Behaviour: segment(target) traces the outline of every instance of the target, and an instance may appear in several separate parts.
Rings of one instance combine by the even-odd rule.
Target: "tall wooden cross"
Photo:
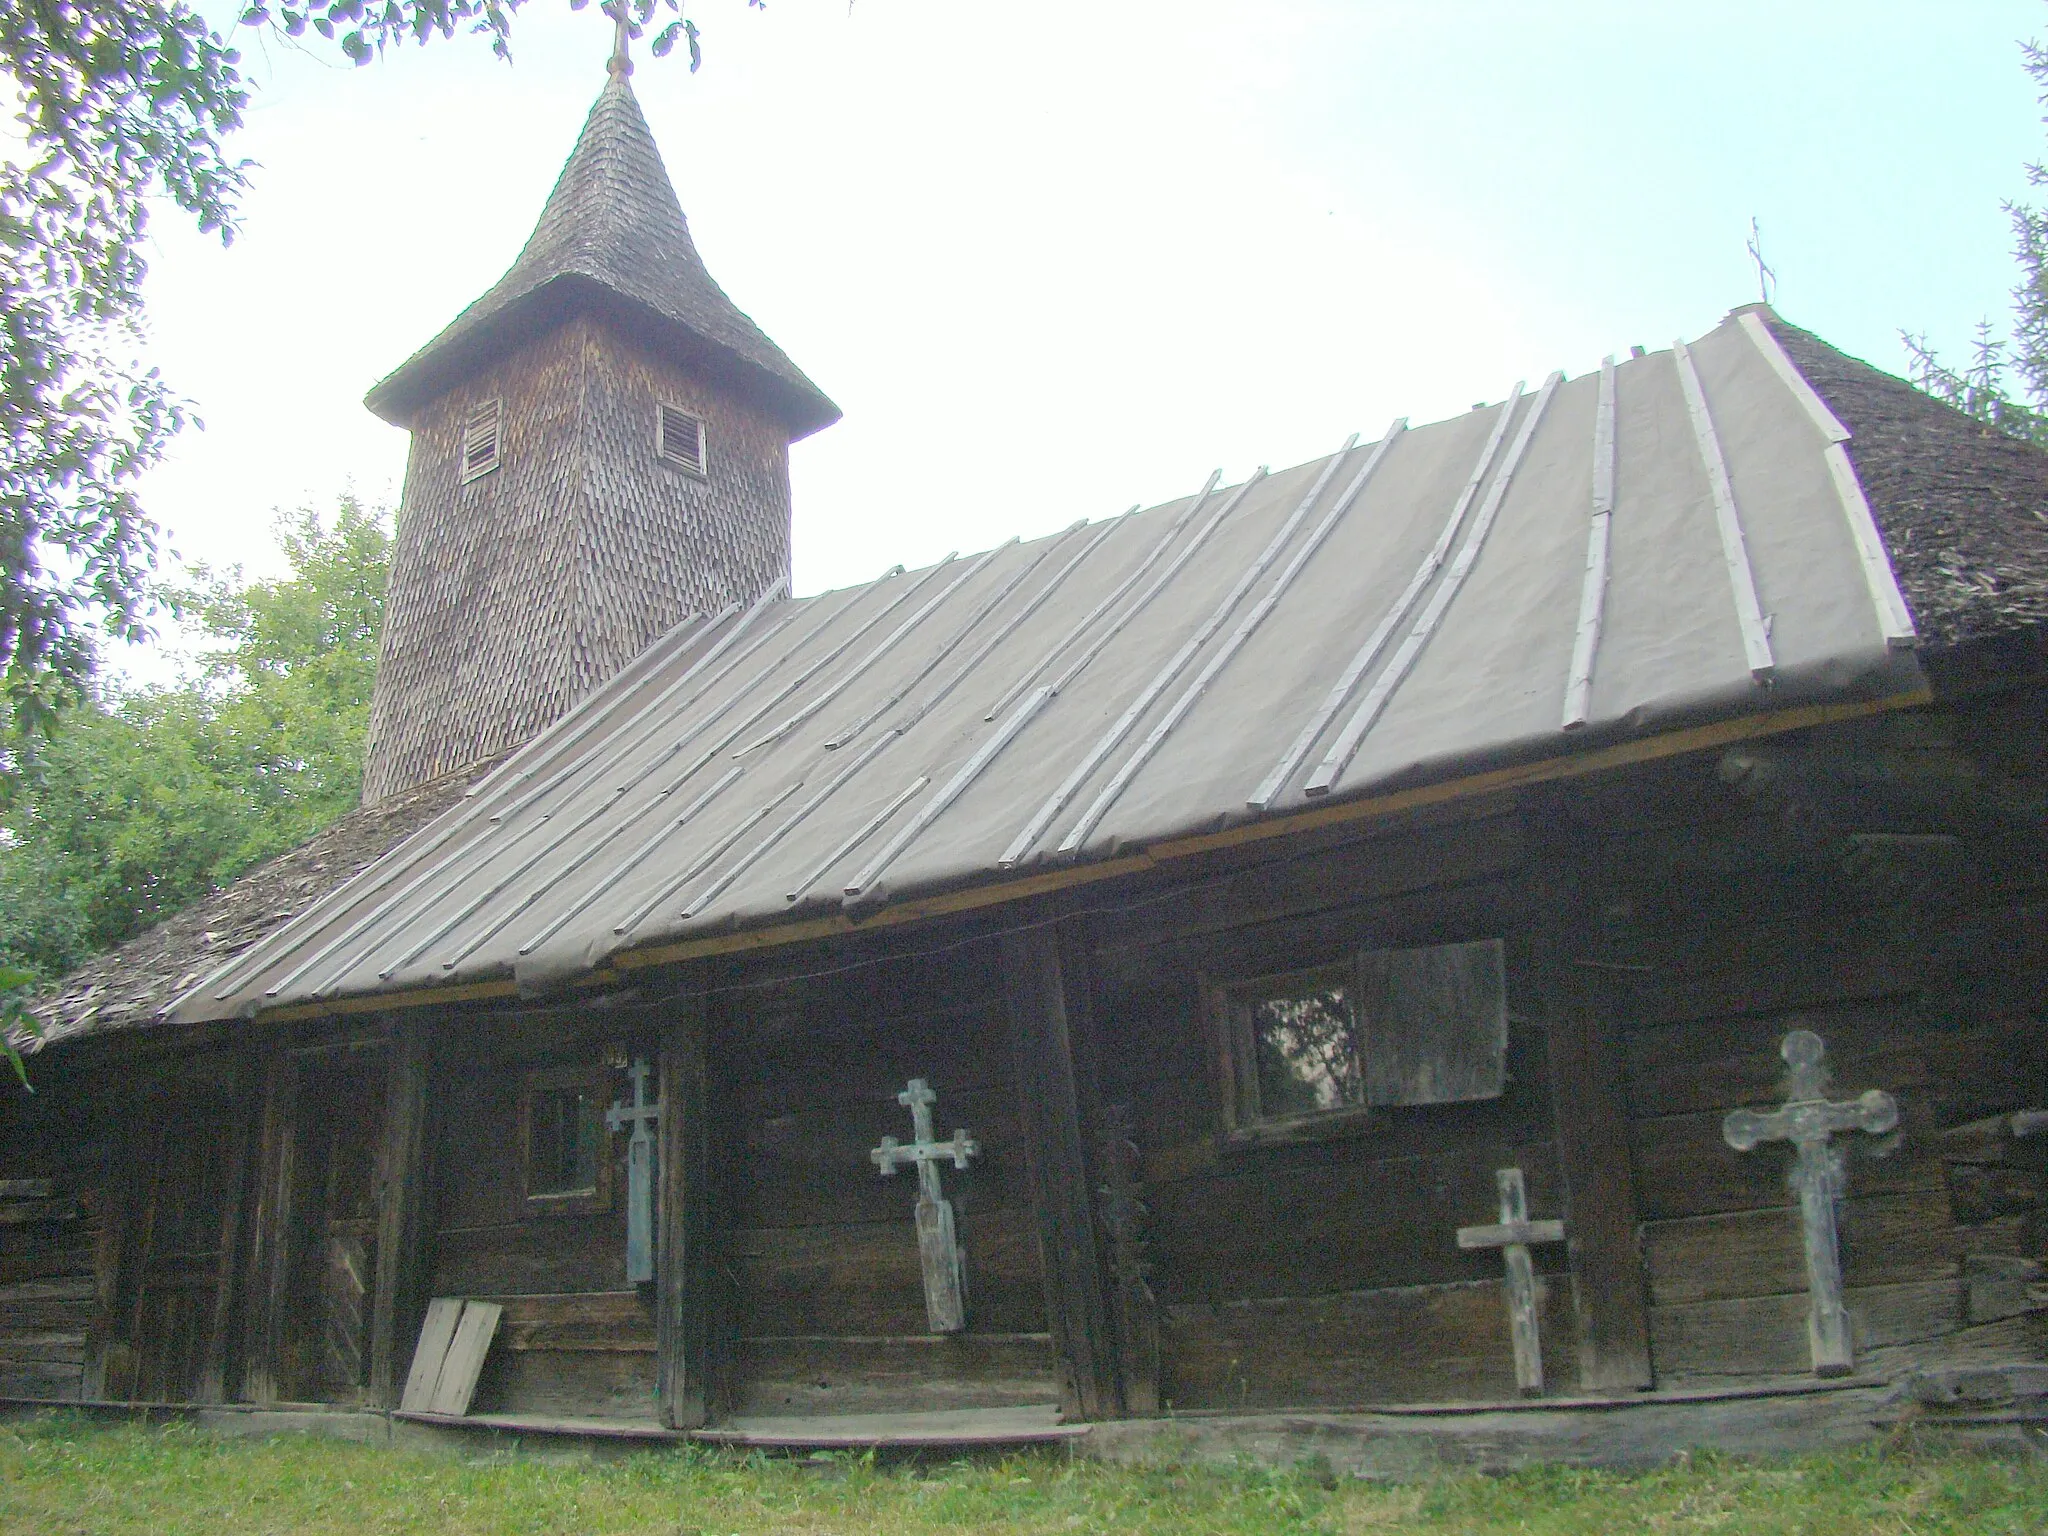
[[[958,1241],[953,1208],[942,1192],[938,1163],[949,1158],[957,1169],[965,1170],[980,1150],[978,1142],[965,1131],[956,1129],[948,1141],[934,1140],[932,1108],[937,1096],[924,1079],[912,1079],[896,1101],[912,1111],[914,1140],[906,1146],[886,1134],[869,1155],[883,1177],[893,1177],[901,1166],[915,1165],[920,1189],[915,1213],[929,1330],[937,1334],[956,1333],[965,1329],[967,1287],[964,1254]]]
[[[1847,1375],[1853,1370],[1853,1349],[1843,1291],[1838,1229],[1838,1207],[1847,1185],[1844,1154],[1829,1141],[1835,1131],[1889,1132],[1898,1122],[1897,1104],[1890,1094],[1873,1089],[1848,1102],[1826,1100],[1825,1044],[1817,1034],[1801,1029],[1786,1034],[1780,1052],[1792,1071],[1785,1105],[1773,1111],[1734,1109],[1724,1118],[1724,1138],[1730,1146],[1745,1153],[1764,1141],[1790,1140],[1798,1150],[1790,1181],[1799,1200],[1809,1287],[1809,1342],[1813,1371],[1821,1377]]]
[[[644,1057],[635,1060],[629,1070],[634,1092],[630,1103],[622,1100],[607,1110],[606,1125],[614,1133],[630,1128],[627,1156],[627,1223],[626,1280],[631,1285],[655,1280],[654,1227],[654,1181],[655,1129],[662,1119],[662,1105],[647,1100],[647,1082],[651,1069]]]
[[[1567,1229],[1561,1220],[1529,1221],[1523,1170],[1517,1166],[1496,1170],[1500,1221],[1496,1224],[1459,1228],[1456,1234],[1461,1249],[1501,1248],[1505,1266],[1505,1295],[1518,1387],[1524,1395],[1540,1395],[1544,1389],[1536,1284],[1529,1247],[1564,1241]]]

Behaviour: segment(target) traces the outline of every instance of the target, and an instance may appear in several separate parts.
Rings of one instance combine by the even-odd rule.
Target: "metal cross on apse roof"
[[[966,1294],[965,1256],[958,1241],[952,1204],[943,1197],[937,1162],[950,1159],[957,1169],[965,1170],[981,1149],[969,1132],[956,1129],[949,1141],[934,1140],[932,1108],[937,1096],[925,1079],[912,1079],[896,1101],[913,1112],[914,1141],[906,1146],[886,1134],[869,1155],[883,1177],[892,1177],[902,1165],[915,1165],[919,1180],[916,1223],[930,1332],[942,1334],[960,1332],[965,1328]]]
[[[1897,1102],[1888,1093],[1873,1089],[1848,1102],[1829,1102],[1825,1097],[1825,1044],[1817,1034],[1801,1029],[1786,1034],[1779,1052],[1792,1070],[1785,1106],[1770,1112],[1736,1108],[1724,1118],[1724,1138],[1730,1146],[1745,1153],[1764,1141],[1790,1140],[1798,1151],[1790,1182],[1799,1199],[1809,1286],[1809,1340],[1813,1371],[1820,1376],[1844,1376],[1853,1370],[1851,1330],[1844,1300],[1837,1213],[1847,1184],[1843,1152],[1829,1143],[1836,1131],[1888,1132],[1898,1124]]]

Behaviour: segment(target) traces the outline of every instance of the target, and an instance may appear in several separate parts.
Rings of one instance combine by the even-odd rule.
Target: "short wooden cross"
[[[1460,1249],[1501,1248],[1506,1271],[1505,1296],[1519,1390],[1526,1395],[1540,1395],[1544,1389],[1536,1285],[1529,1247],[1565,1241],[1565,1224],[1558,1220],[1531,1221],[1528,1217],[1524,1173],[1518,1166],[1496,1170],[1500,1223],[1460,1228],[1456,1235]]]
[[[938,1162],[948,1160],[963,1171],[980,1151],[978,1142],[964,1130],[956,1130],[948,1141],[936,1141],[932,1111],[937,1096],[924,1079],[912,1079],[896,1100],[912,1112],[914,1141],[906,1146],[886,1134],[869,1155],[883,1177],[893,1176],[902,1165],[915,1165],[920,1183],[915,1215],[930,1332],[941,1334],[961,1332],[965,1327],[966,1297],[965,1255],[959,1244],[952,1204],[943,1197]]]
[[[1764,1141],[1790,1140],[1798,1150],[1790,1181],[1799,1199],[1809,1286],[1809,1342],[1813,1371],[1820,1376],[1842,1376],[1853,1371],[1853,1348],[1843,1289],[1838,1230],[1838,1207],[1846,1188],[1846,1166],[1841,1150],[1829,1143],[1836,1131],[1887,1132],[1899,1122],[1896,1102],[1888,1093],[1872,1089],[1851,1101],[1831,1102],[1826,1099],[1825,1044],[1817,1034],[1801,1028],[1785,1035],[1780,1054],[1792,1070],[1784,1107],[1770,1111],[1735,1109],[1724,1118],[1724,1138],[1730,1146],[1745,1153]]]

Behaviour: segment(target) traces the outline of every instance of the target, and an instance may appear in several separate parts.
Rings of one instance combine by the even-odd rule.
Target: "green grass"
[[[1049,1454],[970,1462],[880,1465],[854,1457],[821,1462],[666,1449],[588,1463],[410,1453],[310,1438],[228,1439],[177,1425],[155,1429],[55,1417],[0,1429],[0,1533],[178,1536],[275,1536],[279,1533],[637,1536],[916,1536],[996,1530],[1030,1533],[1367,1533],[1382,1536],[1708,1532],[1795,1536],[1914,1536],[2048,1532],[2048,1466],[1976,1455],[1882,1448],[1764,1463],[1701,1456],[1633,1476],[1546,1468],[1502,1477],[1458,1476],[1399,1487],[1337,1482],[1309,1471],[1119,1469]]]

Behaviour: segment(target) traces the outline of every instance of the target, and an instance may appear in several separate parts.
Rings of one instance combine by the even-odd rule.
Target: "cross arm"
[[[1456,1234],[1458,1246],[1462,1249],[1496,1248],[1513,1245],[1532,1246],[1564,1241],[1566,1234],[1564,1221],[1547,1219],[1541,1220],[1491,1224],[1459,1228]]]

